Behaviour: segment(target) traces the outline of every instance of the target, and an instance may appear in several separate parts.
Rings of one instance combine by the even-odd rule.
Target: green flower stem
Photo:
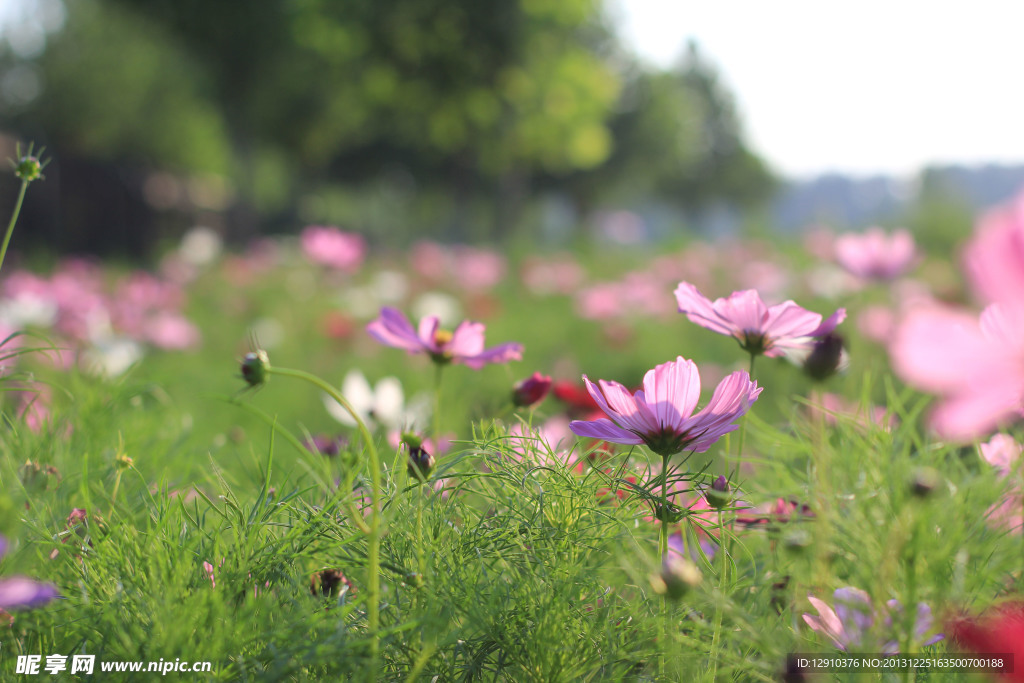
[[[435,450],[438,449],[441,437],[441,390],[444,365],[440,363],[435,363],[435,379],[434,414],[433,418],[434,428]]]
[[[662,565],[666,562],[668,555],[668,540],[669,512],[668,489],[669,461],[671,456],[662,454],[662,507],[660,516],[659,543],[659,561]],[[665,656],[668,646],[668,627],[670,616],[667,592],[662,598],[660,607],[661,613],[659,640],[660,649],[658,660],[659,677],[664,677],[666,660]]]
[[[0,248],[0,269],[2,267],[14,229],[18,217],[19,217],[23,202],[29,182],[28,180],[22,180],[20,189],[11,218],[10,219],[2,245]]]
[[[718,552],[721,558],[719,576],[719,588],[718,603],[716,607],[715,623],[710,655],[712,670],[710,680],[716,680],[719,657],[720,657],[721,635],[723,619],[723,607],[721,603],[724,599],[728,577],[728,545],[724,522],[724,512],[718,511],[719,547]]]
[[[737,474],[742,460],[742,456],[744,448],[747,418],[746,413],[740,418],[740,429],[735,467],[735,472]],[[754,373],[754,366],[757,355],[751,352],[748,374],[751,381],[753,381]],[[734,474],[732,467],[726,474],[732,479],[730,475]]]
[[[269,373],[301,379],[312,384],[329,395],[355,420],[366,447],[369,459],[371,482],[371,519],[368,536],[368,601],[368,624],[371,637],[370,661],[367,670],[367,679],[372,682],[376,680],[379,651],[380,625],[380,561],[382,477],[379,456],[372,436],[362,419],[340,392],[322,379],[307,372],[273,366],[269,369]]]

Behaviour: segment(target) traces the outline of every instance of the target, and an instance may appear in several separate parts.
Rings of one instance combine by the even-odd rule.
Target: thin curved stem
[[[20,212],[29,182],[23,179],[19,192],[6,232],[0,251],[0,269],[2,267],[13,233],[16,222]]]
[[[368,587],[368,625],[371,636],[370,647],[370,661],[367,670],[367,680],[376,681],[379,650],[380,613],[380,558],[382,477],[379,456],[372,436],[362,419],[340,392],[321,378],[303,371],[271,366],[269,373],[288,376],[309,382],[331,396],[355,421],[366,446],[369,459],[371,482],[371,521],[367,535],[368,539]]]

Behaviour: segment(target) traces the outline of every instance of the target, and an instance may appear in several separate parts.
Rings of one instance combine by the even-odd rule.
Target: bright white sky
[[[824,172],[911,174],[927,163],[1024,163],[1024,0],[861,0],[841,3],[834,0],[606,0],[626,42],[651,63],[670,67],[684,51],[687,39],[695,38],[705,56],[716,64],[737,100],[750,144],[780,173],[800,178]]]

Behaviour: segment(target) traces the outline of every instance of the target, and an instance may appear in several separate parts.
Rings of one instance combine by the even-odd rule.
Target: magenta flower
[[[0,610],[8,610],[22,608],[30,609],[41,606],[55,599],[58,595],[57,589],[51,584],[43,583],[21,576],[13,576],[0,579]],[[7,540],[0,535],[0,558],[7,552]]]
[[[518,407],[528,407],[533,406],[539,403],[547,396],[552,384],[552,380],[550,376],[542,375],[538,372],[534,372],[533,375],[515,384],[512,394],[512,400],[514,405]]]
[[[704,452],[723,435],[736,429],[734,422],[746,412],[761,392],[761,388],[751,381],[747,372],[735,371],[718,385],[708,405],[697,414],[693,415],[700,396],[700,379],[696,364],[679,356],[676,360],[661,364],[646,373],[642,389],[631,395],[625,387],[616,382],[600,380],[597,387],[584,375],[583,379],[590,394],[608,417],[590,421],[573,421],[569,427],[576,435],[623,444],[645,444],[654,452],[664,457],[684,451]]]
[[[700,293],[695,286],[687,282],[681,282],[675,292],[680,313],[685,313],[690,321],[713,331],[736,338],[742,348],[753,355],[763,354],[769,357],[780,357],[788,350],[807,349],[814,339],[832,332],[846,317],[845,309],[840,308],[829,318],[822,323],[822,315],[805,310],[790,300],[768,308],[755,289],[736,292],[726,299],[720,298],[712,302]]]
[[[907,230],[898,230],[889,236],[880,228],[874,227],[861,234],[847,233],[837,239],[834,246],[836,260],[840,266],[853,275],[864,279],[891,280],[903,274],[913,265],[917,255],[914,240]]]
[[[311,261],[343,271],[350,272],[357,270],[365,257],[366,249],[366,243],[359,234],[344,232],[334,227],[320,226],[309,226],[302,231],[300,238],[302,248],[305,254]]]
[[[484,348],[484,323],[464,321],[452,332],[440,328],[440,322],[438,316],[428,316],[420,320],[418,332],[400,311],[389,307],[383,307],[379,318],[368,324],[367,330],[376,340],[385,345],[404,349],[411,353],[427,353],[436,364],[461,363],[478,370],[488,363],[504,363],[514,360],[521,360],[523,345],[513,342],[504,343],[488,349]]]

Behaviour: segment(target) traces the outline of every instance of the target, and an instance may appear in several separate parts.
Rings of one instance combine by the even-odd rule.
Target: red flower
[[[948,628],[952,642],[962,646],[977,654],[1013,654],[1015,659],[998,674],[1001,681],[1024,683],[1024,601],[1006,604],[978,617],[963,616],[954,619]]]

